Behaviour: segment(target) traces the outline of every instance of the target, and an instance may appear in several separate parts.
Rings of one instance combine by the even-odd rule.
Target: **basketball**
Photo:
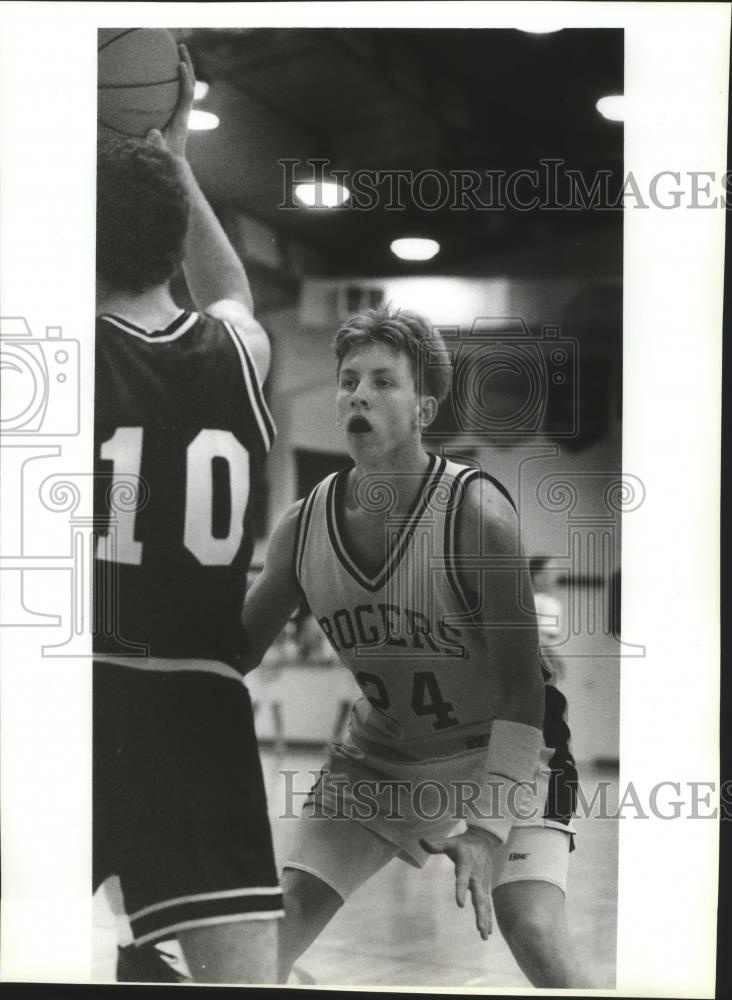
[[[178,71],[179,56],[175,40],[170,32],[164,29],[138,28],[118,29],[100,29],[98,35],[98,101],[97,120],[100,134],[110,134],[143,138],[151,128],[163,129],[169,121],[175,108],[179,92]]]

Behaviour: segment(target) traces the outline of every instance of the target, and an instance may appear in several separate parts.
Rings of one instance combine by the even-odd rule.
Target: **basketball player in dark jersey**
[[[93,852],[95,888],[109,876],[118,875],[135,944],[123,950],[117,976],[129,980],[175,980],[152,945],[177,937],[193,978],[209,982],[273,982],[275,975],[277,925],[282,909],[249,696],[236,666],[243,585],[252,550],[250,499],[253,480],[273,440],[274,428],[260,388],[269,366],[269,340],[254,316],[245,270],[198,186],[184,155],[194,83],[190,59],[181,49],[181,97],[171,125],[141,141],[101,142],[98,160],[95,434],[94,811]],[[178,308],[170,293],[169,280],[182,264],[196,313]]]
[[[470,892],[479,932],[487,940],[492,928],[492,909],[519,965],[536,987],[576,988],[588,985],[569,940],[564,904],[576,774],[569,749],[563,698],[545,697],[528,569],[521,551],[515,506],[503,487],[484,472],[426,453],[421,440],[449,386],[449,365],[440,336],[415,314],[382,309],[350,318],[335,337],[339,376],[335,408],[355,467],[328,477],[286,514],[272,535],[263,572],[248,595],[243,614],[247,645],[242,664],[253,669],[303,596],[341,661],[352,671],[364,694],[353,707],[347,735],[332,751],[303,811],[283,876],[286,915],[280,944],[281,980],[350,894],[396,856],[420,868],[431,853],[445,853],[455,862],[457,903],[464,906]],[[394,806],[397,784],[405,794]]]

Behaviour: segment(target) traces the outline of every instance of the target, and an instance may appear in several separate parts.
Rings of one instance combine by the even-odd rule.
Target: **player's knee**
[[[343,904],[340,896],[322,880],[299,869],[284,868],[282,879],[282,884],[286,922],[291,925],[297,923],[310,923],[324,918],[328,919]]]
[[[557,906],[543,897],[532,899],[523,894],[521,900],[513,899],[510,892],[500,892],[500,887],[494,895],[494,909],[501,932],[509,944],[521,947],[528,945],[535,948],[543,943],[554,940],[563,923],[562,913],[557,912]]]
[[[281,929],[279,945],[279,982],[286,982],[293,964],[319,934],[342,904],[341,897],[323,881],[298,869],[285,868],[281,880],[284,900],[285,918]]]

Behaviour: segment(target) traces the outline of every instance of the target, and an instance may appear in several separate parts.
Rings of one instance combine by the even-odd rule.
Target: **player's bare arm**
[[[275,640],[297,607],[302,594],[294,570],[294,560],[297,526],[302,501],[298,501],[284,515],[274,530],[269,542],[263,570],[247,593],[242,614],[242,623],[245,644],[240,659],[241,670],[246,673],[256,668],[267,650]]]
[[[513,775],[518,779],[529,773],[543,739],[541,730],[544,708],[544,692],[539,663],[537,629],[522,606],[530,596],[528,566],[524,566],[519,536],[517,514],[499,491],[487,481],[478,479],[469,486],[461,515],[458,539],[459,555],[471,560],[471,570],[465,565],[461,574],[462,584],[474,607],[473,626],[482,630],[486,652],[486,669],[491,669],[491,683],[497,683],[500,693],[499,711],[494,721],[486,771]],[[478,930],[485,941],[492,931],[491,882],[492,853],[508,834],[507,822],[470,825],[464,835],[422,844],[433,853],[446,853],[456,866],[456,903],[462,908],[470,892]],[[482,557],[477,572],[472,561],[477,553]]]
[[[268,335],[254,317],[252,296],[244,267],[204,195],[186,158],[188,121],[193,103],[195,80],[192,64],[186,46],[180,45],[181,61],[179,65],[180,91],[178,103],[171,121],[163,132],[152,130],[148,136],[148,141],[164,146],[178,159],[190,199],[190,216],[185,258],[183,268],[190,293],[197,309],[231,323],[250,352],[261,382],[265,379],[269,368],[271,355]]]
[[[476,479],[470,485],[459,517],[458,556],[466,559],[465,569],[460,573],[463,586],[475,609],[473,617],[474,627],[479,628],[486,648],[486,656],[491,672],[491,682],[498,685],[502,696],[497,718],[537,728],[541,732],[544,710],[544,693],[538,649],[538,633],[531,603],[531,589],[528,562],[521,548],[518,517],[510,503],[492,483],[484,479]],[[467,559],[475,566],[475,556],[480,556],[480,569],[468,568]]]

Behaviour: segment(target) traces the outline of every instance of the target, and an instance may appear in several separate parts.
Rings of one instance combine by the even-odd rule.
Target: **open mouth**
[[[354,415],[349,421],[347,427],[349,433],[356,434],[362,434],[369,433],[372,429],[372,428],[368,420],[364,417],[360,415]]]

